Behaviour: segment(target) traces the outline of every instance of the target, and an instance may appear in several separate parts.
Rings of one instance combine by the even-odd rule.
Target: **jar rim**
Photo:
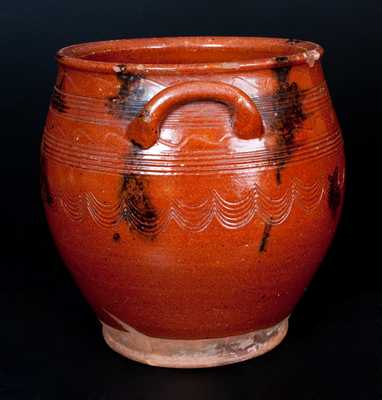
[[[128,72],[142,74],[171,74],[194,73],[198,74],[221,73],[266,69],[297,64],[306,63],[312,66],[323,54],[323,48],[318,44],[303,40],[266,37],[234,36],[180,36],[178,37],[163,37],[111,40],[76,44],[60,49],[56,55],[58,64],[76,69],[104,73]]]

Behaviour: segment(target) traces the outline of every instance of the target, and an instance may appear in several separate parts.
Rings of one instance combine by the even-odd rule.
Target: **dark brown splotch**
[[[40,163],[40,179],[41,195],[43,200],[48,206],[52,206],[54,202],[54,200],[50,187],[47,175],[46,168],[46,161],[44,156],[41,156]]]
[[[122,202],[122,218],[129,224],[129,228],[151,239],[155,238],[157,234],[158,220],[157,212],[150,198],[148,191],[149,181],[148,183],[148,178],[143,175],[132,173],[123,175],[120,194]],[[133,152],[136,156],[141,151],[139,147],[135,146],[133,148]]]
[[[302,102],[302,96],[296,82],[289,83],[288,78],[291,66],[279,66],[273,70],[277,77],[278,87],[273,97],[273,103],[275,114],[272,118],[270,127],[278,133],[277,140],[277,147],[283,154],[276,171],[276,182],[281,185],[281,173],[292,154],[291,146],[295,144],[295,137],[296,129],[302,124],[306,117],[303,111]]]
[[[328,176],[329,185],[328,194],[328,204],[333,216],[335,216],[337,212],[337,210],[341,202],[341,192],[339,182],[339,170],[337,166],[331,175]]]
[[[289,61],[289,58],[286,56],[277,56],[279,57],[275,57],[275,61],[279,63],[285,63]]]
[[[259,247],[259,252],[263,252],[267,249],[266,248],[270,235],[272,226],[270,223],[266,223],[264,229],[261,241]]]
[[[108,98],[108,108],[111,114],[120,119],[129,119],[134,117],[140,113],[145,103],[138,101],[144,96],[144,89],[139,85],[139,81],[144,77],[142,75],[134,74],[127,71],[125,65],[118,65],[119,72],[116,73],[118,79],[120,83],[118,94]]]
[[[118,242],[120,239],[120,234],[117,232],[113,234],[113,241]]]
[[[59,82],[56,86],[53,94],[51,100],[51,107],[56,110],[60,112],[64,112],[67,108],[64,97],[62,93],[65,77],[65,73],[63,73],[61,78]]]
[[[286,40],[286,43],[291,44],[297,44],[302,42],[302,40],[300,39],[290,38]]]

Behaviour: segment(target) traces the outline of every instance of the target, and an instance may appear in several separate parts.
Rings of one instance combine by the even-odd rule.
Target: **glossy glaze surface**
[[[321,48],[311,43],[284,39],[244,38],[170,38],[127,40],[76,45],[58,52],[59,71],[46,123],[42,146],[42,192],[48,221],[58,249],[80,288],[100,319],[109,326],[124,331],[119,319],[143,334],[159,338],[198,339],[240,335],[277,324],[289,315],[305,290],[332,240],[342,207],[345,169],[341,134],[320,64]]]

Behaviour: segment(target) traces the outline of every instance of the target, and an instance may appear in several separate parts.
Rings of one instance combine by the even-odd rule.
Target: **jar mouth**
[[[306,63],[312,66],[323,54],[323,49],[317,44],[311,42],[294,39],[271,38],[261,37],[226,37],[207,36],[203,37],[174,37],[127,39],[93,42],[72,45],[61,49],[57,52],[57,59],[60,64],[78,69],[108,73],[119,72],[121,70],[139,73],[203,73],[226,72],[270,68],[278,66]]]

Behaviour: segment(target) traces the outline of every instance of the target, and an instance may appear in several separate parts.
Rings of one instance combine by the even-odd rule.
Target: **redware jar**
[[[42,142],[42,191],[48,222],[59,252],[81,290],[102,323],[104,338],[111,348],[130,358],[152,365],[176,367],[204,367],[236,362],[260,355],[276,346],[286,334],[288,317],[305,290],[332,240],[342,207],[344,183],[344,158],[341,134],[320,64],[323,49],[315,44],[299,40],[246,37],[183,37],[177,38],[133,39],[80,44],[61,49],[57,55],[59,69]]]

